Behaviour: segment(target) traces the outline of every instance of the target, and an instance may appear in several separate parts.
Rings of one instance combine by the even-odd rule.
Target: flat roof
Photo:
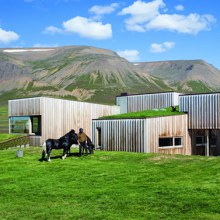
[[[10,99],[7,101],[17,101],[22,100],[35,99],[44,98],[48,99],[52,99],[66,101],[73,102],[92,104],[97,105],[108,106],[115,107],[119,107],[118,105],[114,105],[113,103],[113,105],[107,104],[98,103],[90,102],[81,101],[68,99],[65,99],[53,97],[41,96],[38,96],[34,97],[20,98],[14,99]]]
[[[155,109],[142,111],[136,112],[132,112],[121,114],[106,116],[99,118],[95,120],[100,120],[117,119],[142,119],[158,117],[173,116],[186,114],[182,112],[179,112],[179,110],[177,107],[176,111],[172,111],[172,107],[166,107],[168,108],[160,109]]]
[[[209,95],[216,94],[220,94],[220,92],[212,92],[208,93],[194,93],[182,94],[179,96],[187,96],[200,95]]]
[[[170,93],[176,93],[183,94],[175,91],[167,91],[165,92],[158,92],[146,93],[132,94],[122,95],[118,95],[115,97],[119,97],[132,96],[147,95],[155,94]],[[126,94],[126,92],[123,93]]]

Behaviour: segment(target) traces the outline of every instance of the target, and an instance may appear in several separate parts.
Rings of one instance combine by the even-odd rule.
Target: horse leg
[[[46,154],[45,150],[42,150],[42,156],[41,160],[43,161],[45,158]]]
[[[50,142],[48,143],[46,143],[46,159],[49,163],[51,161],[50,156],[50,154],[52,150],[52,143]]]
[[[62,159],[64,160],[66,158],[68,151],[68,147],[66,143],[64,143],[63,146],[63,152]]]
[[[52,150],[50,149],[49,149],[46,155],[46,156],[47,159],[46,159],[49,163],[51,161],[50,156]]]
[[[71,151],[71,146],[69,146],[67,152],[68,155],[70,155]]]

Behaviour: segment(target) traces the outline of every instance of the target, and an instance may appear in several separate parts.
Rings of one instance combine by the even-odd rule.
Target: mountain
[[[151,62],[135,63],[142,71],[147,71],[150,75],[161,78],[167,84],[174,90],[181,92],[208,92],[219,91],[220,87],[220,71],[213,66],[202,60],[180,60],[176,61],[171,61]]]
[[[46,48],[34,48],[0,49],[0,103],[9,99],[38,96],[46,96],[59,97],[69,99],[86,101],[110,104],[114,104],[115,96],[122,92],[135,93],[141,93],[167,91],[172,90],[182,92],[205,92],[218,91],[220,87],[220,71],[204,61],[200,60],[188,60],[132,63],[120,57],[114,52],[110,50],[86,46],[66,46],[68,47]]]
[[[107,103],[114,103],[114,97],[122,92],[137,93],[162,91],[171,89],[164,82],[157,79],[159,78],[151,75],[124,59],[120,57],[114,52],[109,50],[85,46],[73,46],[69,47],[45,48],[5,49],[0,49],[0,94],[12,91],[16,92],[16,96],[22,97],[43,95],[98,102]]]

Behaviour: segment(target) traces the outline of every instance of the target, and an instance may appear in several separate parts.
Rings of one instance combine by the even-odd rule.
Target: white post
[[[32,126],[31,119],[30,116],[28,121],[29,127],[29,134],[32,134]]]
[[[9,134],[11,134],[11,125],[10,121],[11,121],[9,117],[8,121],[9,119],[9,124],[8,122],[9,125],[9,129],[8,127],[9,131]]]
[[[210,147],[210,143],[209,130],[206,130],[207,141],[206,146],[206,156],[210,156],[210,149],[209,151]]]

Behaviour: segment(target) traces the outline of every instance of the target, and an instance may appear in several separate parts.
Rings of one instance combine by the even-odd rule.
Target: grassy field
[[[5,104],[0,104],[0,133],[4,133],[8,132],[8,108],[7,103],[3,103]]]
[[[10,139],[20,137],[24,135],[12,134],[1,134],[0,132],[0,143],[2,141],[9,140]]]
[[[185,156],[181,156],[116,152],[95,151],[95,154],[81,157],[72,156],[63,161],[57,156],[62,153],[59,151],[52,151],[52,162],[39,162],[41,149],[36,147],[24,149],[24,157],[20,158],[15,157],[17,149],[4,150],[0,151],[0,168],[1,172],[0,179],[0,219],[101,219],[196,219],[220,219],[220,158],[216,157]]]

